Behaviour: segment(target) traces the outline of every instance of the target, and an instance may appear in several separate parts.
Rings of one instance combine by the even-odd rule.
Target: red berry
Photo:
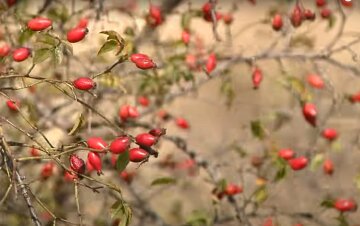
[[[11,49],[9,45],[5,43],[3,43],[0,47],[0,57],[5,57],[9,54]]]
[[[291,22],[294,28],[299,27],[302,23],[302,13],[301,9],[299,5],[296,5],[293,10],[292,14],[291,15]]]
[[[8,100],[6,103],[8,108],[12,111],[18,111],[20,107],[20,102],[18,101],[14,101]]]
[[[256,67],[253,69],[252,76],[253,88],[256,89],[258,89],[261,83],[263,78],[263,74],[260,68]]]
[[[213,53],[211,53],[208,58],[207,60],[206,67],[206,71],[209,75],[216,67],[217,63],[217,59],[215,54]]]
[[[228,25],[232,24],[233,20],[233,15],[230,13],[225,14],[223,15],[223,19],[225,24]]]
[[[148,133],[143,133],[138,135],[137,135],[135,139],[137,144],[139,144],[141,146],[149,146],[149,147],[153,145],[157,142],[157,138],[154,136]]]
[[[254,6],[256,4],[256,0],[248,0],[248,2],[252,3]]]
[[[86,169],[89,173],[95,170],[94,166],[89,162],[89,159],[87,159],[86,164]]]
[[[163,18],[161,10],[159,6],[157,6],[150,4],[149,11],[149,21],[150,25],[154,27],[157,26],[161,25],[163,22]]]
[[[334,204],[334,208],[341,212],[354,211],[357,209],[357,205],[353,200],[345,199],[337,199]]]
[[[120,108],[119,113],[119,117],[124,121],[125,121],[129,118],[136,118],[140,115],[139,114],[136,107],[135,107],[128,105],[124,105]]]
[[[289,160],[295,157],[295,152],[293,150],[289,149],[282,149],[278,151],[278,156],[286,160]]]
[[[130,184],[132,182],[134,175],[134,173],[131,173],[126,171],[122,171],[119,176],[127,183]]]
[[[135,62],[136,67],[140,68],[138,69],[143,69],[143,70],[156,68],[157,66],[151,59],[147,59],[145,58],[143,59],[139,59],[139,60]]]
[[[320,13],[322,18],[327,19],[331,16],[332,12],[331,10],[327,8],[323,8]]]
[[[30,155],[34,157],[39,156],[40,156],[40,154],[39,150],[35,148],[31,148],[30,151]]]
[[[281,29],[283,26],[283,20],[281,15],[279,14],[275,14],[275,15],[272,20],[272,26],[275,31],[277,31],[281,30]]]
[[[238,194],[243,192],[243,188],[237,185],[233,184],[228,184],[225,189],[225,191],[224,191],[226,195],[231,196]]]
[[[73,81],[73,85],[76,89],[83,90],[89,90],[95,87],[96,85],[96,84],[91,78],[87,77],[81,77]]]
[[[85,170],[85,164],[84,160],[78,157],[77,155],[73,154],[72,155],[71,154],[69,158],[70,164],[70,168],[74,171],[81,174],[84,174]]]
[[[345,7],[352,7],[353,5],[353,0],[341,0],[341,4]]]
[[[195,55],[191,54],[187,54],[185,58],[185,62],[187,66],[190,70],[196,70],[198,67],[197,63],[197,59]]]
[[[139,96],[138,99],[138,103],[144,107],[145,107],[149,106],[150,102],[150,100],[145,96]]]
[[[182,33],[182,37],[181,35],[183,43],[186,45],[188,45],[190,41],[190,36],[191,38],[190,33],[188,30],[183,30]]]
[[[64,180],[70,182],[75,181],[73,180],[78,179],[77,175],[72,173],[73,172],[65,171],[64,176]]]
[[[116,154],[112,154],[110,160],[111,165],[114,167],[116,166],[117,158],[118,160],[118,155]]]
[[[130,57],[130,60],[134,63],[138,62],[140,60],[146,59],[150,59],[148,55],[139,53],[134,53],[136,54],[132,54]]]
[[[156,137],[159,137],[166,134],[166,129],[162,128],[154,128],[156,129],[152,129],[149,131],[149,135],[150,134]]]
[[[88,153],[88,157],[87,159],[90,165],[96,170],[98,175],[102,174],[102,164],[101,159],[99,154],[94,152],[90,152]]]
[[[304,11],[304,15],[305,19],[313,21],[314,19],[315,21],[316,16],[314,12],[308,9],[305,9]]]
[[[71,43],[75,43],[80,41],[84,39],[84,38],[88,32],[88,30],[87,28],[77,27],[72,29],[67,32],[67,40]]]
[[[316,0],[316,5],[319,7],[325,6],[327,3],[327,1],[325,0]]]
[[[107,149],[105,148],[109,145],[100,137],[92,137],[88,139],[87,142],[88,147],[94,149],[98,150],[102,150]]]
[[[307,81],[311,86],[315,88],[320,89],[324,88],[325,85],[323,80],[319,75],[313,74],[309,74],[307,77]]]
[[[190,127],[186,119],[179,117],[177,118],[176,119],[176,125],[181,128],[186,129],[188,129]]]
[[[332,175],[334,171],[334,166],[332,161],[328,159],[324,161],[323,165],[323,169],[324,173],[328,175]]]
[[[326,139],[330,141],[331,141],[335,140],[338,136],[337,131],[335,129],[331,128],[327,128],[322,131],[322,136]]]
[[[270,218],[265,219],[265,220],[262,226],[274,226],[272,218],[268,217]]]
[[[117,138],[110,144],[110,152],[112,152],[114,154],[120,154],[124,152],[130,147],[131,141],[130,137],[126,136],[122,136]]]
[[[202,7],[202,11],[204,15],[208,15],[211,14],[212,4],[210,2],[206,2]]]
[[[316,126],[317,110],[315,105],[311,103],[305,103],[303,107],[303,113],[304,117],[308,123],[315,127]]]
[[[353,103],[360,102],[360,92],[359,92],[355,94],[354,94],[350,96],[349,95],[349,100]]]
[[[87,28],[88,24],[88,19],[86,18],[81,18],[78,23],[76,27],[81,28]]]
[[[300,170],[306,167],[308,163],[308,159],[306,157],[302,156],[300,157],[294,158],[289,160],[288,162],[290,166],[293,170]]]
[[[132,148],[134,149],[130,149],[129,154],[129,160],[132,162],[141,162],[148,158],[149,157],[149,153],[145,150],[140,148]]]
[[[17,49],[13,52],[12,56],[13,60],[17,62],[20,62],[25,60],[30,56],[30,52],[29,48],[22,47]]]
[[[27,26],[30,30],[35,31],[41,31],[51,26],[52,25],[52,21],[50,19],[42,17],[37,17],[28,21]]]
[[[41,171],[41,175],[43,179],[46,179],[53,175],[54,169],[54,163],[52,162],[49,162],[45,163],[42,167]]]
[[[7,0],[7,4],[9,8],[10,7],[14,5],[15,3],[16,5],[16,0]]]

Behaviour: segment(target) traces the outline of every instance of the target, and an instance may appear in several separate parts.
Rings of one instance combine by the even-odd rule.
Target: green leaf
[[[169,177],[165,177],[161,178],[158,178],[152,181],[151,186],[157,185],[161,185],[174,184],[176,183],[176,179]]]
[[[310,164],[310,168],[313,172],[314,171],[324,162],[324,154],[318,153],[320,154],[316,154],[312,159]]]
[[[186,222],[186,225],[197,226],[209,226],[211,222],[211,220],[207,213],[203,211],[194,211],[188,218]]]
[[[277,173],[276,173],[274,181],[277,182],[285,178],[287,174],[287,168],[285,167],[281,167],[283,168],[278,169]]]
[[[263,140],[264,139],[266,135],[264,127],[260,120],[255,120],[257,121],[251,121],[251,129],[253,136],[261,140]]]
[[[113,30],[108,30],[110,31],[102,31],[99,33],[108,35],[107,40],[111,40],[112,39],[118,41],[119,43],[123,42],[122,43],[126,42],[124,40],[119,33]]]
[[[45,33],[38,33],[36,36],[36,42],[46,44],[52,46],[56,46],[58,44],[59,40],[58,40],[54,37],[49,34]]]
[[[267,186],[266,188],[266,186],[262,186],[256,190],[254,194],[255,201],[259,204],[260,204],[267,200],[268,196]]]
[[[59,65],[59,63],[60,65],[63,59],[63,47],[61,46],[57,47],[53,50],[53,57],[55,64]]]
[[[24,44],[26,42],[32,37],[35,32],[31,30],[27,29],[23,29],[23,31],[22,29],[18,38],[18,41],[20,45]]]
[[[336,17],[333,15],[332,14],[328,20],[328,29],[331,29],[335,26],[336,22]]]
[[[108,40],[104,43],[100,49],[97,54],[98,55],[108,52],[115,49],[115,48],[118,47],[118,43],[119,44],[116,40],[112,39]]]
[[[123,171],[127,166],[129,162],[129,153],[130,152],[126,151],[123,153],[119,154],[118,158],[116,162],[116,168],[119,173]]]
[[[33,64],[37,64],[42,62],[49,58],[51,56],[52,50],[53,49],[47,48],[43,48],[35,50],[34,56],[33,59]]]
[[[182,15],[181,20],[181,25],[183,29],[189,29],[190,27],[190,25],[192,17],[191,13],[187,12],[186,12]]]
[[[112,206],[110,211],[111,213],[111,217],[112,219],[116,218],[120,218],[120,221],[119,226],[127,226],[130,224],[132,217],[132,211],[128,204],[125,202],[121,200],[117,200]]]
[[[74,125],[71,130],[71,131],[67,134],[71,136],[76,134],[80,129],[84,123],[85,121],[85,119],[82,113],[81,113],[77,119],[76,120]]]
[[[108,35],[107,40],[108,41],[112,40],[115,41],[116,41],[116,43],[115,47],[119,48],[118,49],[118,51],[116,53],[116,55],[118,55],[122,52],[124,48],[126,43],[124,39],[122,38],[120,34],[115,31],[111,30],[107,31],[102,31],[99,33]],[[111,48],[110,50],[104,51],[105,52],[109,51],[113,49],[113,43],[111,42],[107,44],[107,41],[101,48],[99,51],[98,56],[100,53],[102,48]],[[106,47],[105,46],[106,44]]]
[[[321,208],[322,207],[329,208],[333,208],[334,204],[334,200],[333,200],[329,198],[328,198],[324,200],[320,203]]]

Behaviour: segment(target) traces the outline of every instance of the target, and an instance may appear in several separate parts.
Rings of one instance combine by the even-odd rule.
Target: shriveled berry
[[[73,81],[73,85],[76,89],[83,90],[89,90],[95,87],[96,85],[96,84],[91,78],[87,77],[80,77]]]
[[[302,156],[300,157],[294,158],[289,160],[288,162],[291,168],[296,171],[299,170],[300,170],[304,168],[308,165],[308,159],[306,157]]]
[[[132,148],[134,149],[130,149],[129,154],[129,160],[132,162],[141,162],[148,158],[149,157],[149,153],[145,150],[140,148]]]
[[[286,159],[284,160],[289,160],[295,157],[295,152],[291,149],[282,149],[278,151],[278,156],[281,158]]]
[[[114,154],[120,154],[124,152],[130,147],[131,141],[130,137],[126,136],[122,136],[117,138],[110,144],[109,150]]]
[[[213,53],[211,53],[208,58],[206,64],[206,71],[209,75],[216,67],[217,63],[217,59],[215,54]]]
[[[336,130],[332,128],[327,128],[322,131],[322,136],[329,141],[331,141],[335,140],[338,136],[338,134]]]
[[[283,20],[281,14],[275,14],[272,20],[272,26],[275,31],[277,31],[281,30],[281,29],[283,26]]]
[[[22,47],[17,49],[13,52],[12,56],[13,60],[17,62],[20,62],[25,60],[29,57],[31,52],[30,52],[29,48]]]
[[[139,144],[141,146],[149,146],[149,147],[153,145],[157,142],[157,138],[154,136],[148,133],[141,133],[143,134],[138,134],[135,139],[137,144]]]
[[[71,154],[69,158],[70,164],[70,168],[74,171],[78,173],[83,174],[85,172],[85,168],[86,168],[84,160],[78,157],[77,155],[73,154],[72,155]]]
[[[92,137],[88,139],[87,142],[88,147],[94,149],[98,150],[102,150],[107,149],[105,148],[109,145],[100,137]]]
[[[176,125],[179,127],[183,129],[188,129],[190,127],[186,119],[179,117],[177,118],[176,119]]]
[[[308,20],[312,21],[315,20],[316,16],[314,12],[309,9],[305,9],[303,14],[304,14],[305,19]]]
[[[328,159],[324,161],[323,165],[323,169],[324,173],[328,175],[332,175],[334,171],[334,166],[333,162],[329,159]]]
[[[27,26],[30,30],[35,31],[41,31],[51,26],[52,25],[52,21],[50,19],[42,17],[37,17],[28,21]]]
[[[20,102],[19,101],[15,101],[9,100],[6,102],[8,108],[12,111],[19,111],[20,106]]]
[[[309,74],[307,77],[307,81],[313,88],[322,89],[323,89],[325,85],[323,80],[319,75],[315,74]]]
[[[98,175],[102,174],[102,162],[99,154],[94,152],[89,152],[88,155],[88,159],[87,159],[89,163],[97,172]]]
[[[316,125],[317,114],[317,110],[315,105],[311,103],[305,103],[303,107],[303,113],[304,117],[308,123],[315,127]]]
[[[83,40],[88,32],[88,30],[87,28],[77,27],[72,29],[67,32],[67,40],[71,43],[75,43],[80,41]]]
[[[166,134],[166,129],[162,128],[154,128],[156,129],[152,129],[149,131],[149,135],[150,134],[156,137],[159,137]]]
[[[263,74],[261,69],[257,67],[254,67],[252,74],[252,78],[253,86],[254,89],[258,89],[263,79]]]
[[[344,199],[340,198],[336,200],[334,204],[334,208],[341,212],[345,212],[354,211],[357,209],[357,203],[356,205],[355,201],[348,199]]]

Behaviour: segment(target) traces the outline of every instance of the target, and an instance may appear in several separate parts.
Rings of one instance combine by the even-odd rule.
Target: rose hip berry
[[[302,156],[300,157],[294,158],[289,160],[288,162],[291,168],[296,171],[299,170],[300,170],[306,167],[308,163],[308,159],[306,157]]]
[[[148,133],[143,133],[138,135],[137,135],[135,139],[137,144],[139,144],[141,146],[147,146],[149,147],[153,145],[157,142],[157,138],[154,136]]]
[[[327,1],[325,0],[316,0],[316,4],[318,7],[322,7],[326,5],[327,3]]]
[[[150,25],[154,27],[158,26],[162,24],[164,19],[163,20],[163,16],[160,7],[152,4],[150,4],[149,10],[149,14],[148,21]]]
[[[148,55],[140,53],[135,53],[136,54],[132,54],[130,57],[130,60],[134,63],[138,62],[140,60],[146,59],[150,59]]]
[[[87,159],[90,165],[96,170],[98,175],[101,175],[102,173],[102,164],[101,159],[99,154],[94,152],[89,152],[88,155]]]
[[[78,179],[77,175],[72,173],[73,172],[65,171],[64,176],[64,180],[70,182],[74,181],[74,180]]]
[[[13,60],[17,62],[20,62],[25,60],[29,57],[31,53],[29,48],[22,47],[17,49],[13,52],[12,56]]]
[[[323,8],[320,13],[322,18],[327,19],[331,16],[332,12],[331,10],[327,8]]]
[[[122,136],[117,138],[110,144],[109,150],[114,154],[120,154],[124,152],[130,147],[131,141],[130,137],[126,136]]]
[[[231,196],[238,194],[243,192],[243,188],[235,184],[228,184],[225,189],[224,191],[226,195]]]
[[[286,160],[289,160],[295,157],[295,152],[293,150],[289,149],[282,149],[278,151],[278,155],[281,159],[282,158]]]
[[[52,21],[50,19],[42,17],[37,17],[28,21],[27,26],[30,30],[35,31],[41,31],[51,26],[52,25]]]
[[[184,44],[187,45],[189,44],[191,35],[190,36],[190,32],[187,30],[183,30],[182,33],[181,37]]]
[[[94,149],[98,150],[102,150],[107,149],[105,148],[109,145],[100,137],[92,137],[88,139],[87,142],[88,147]]]
[[[345,7],[352,7],[353,5],[353,0],[341,0],[341,4]]]
[[[72,29],[67,32],[67,40],[71,43],[75,43],[80,41],[83,40],[88,32],[88,30],[87,28],[77,27]]]
[[[159,137],[166,134],[166,129],[162,128],[154,128],[156,129],[152,129],[149,131],[149,135],[150,134],[156,137]]]
[[[290,18],[291,20],[291,24],[292,22],[293,27],[297,28],[298,27],[302,24],[302,11],[299,5],[296,5],[293,10]]]
[[[323,80],[319,75],[313,74],[309,74],[307,77],[307,81],[309,84],[310,85],[314,88],[321,89],[323,89],[325,85]]]
[[[89,90],[94,88],[95,86],[96,88],[96,84],[91,78],[87,77],[80,77],[73,81],[73,85],[76,89],[83,90]]]
[[[125,121],[129,118],[133,118],[133,119],[138,117],[139,115],[139,114],[136,107],[135,107],[128,105],[123,105],[120,109],[118,114],[121,119],[121,120]]]
[[[283,20],[281,14],[275,14],[275,15],[272,20],[272,26],[275,31],[277,31],[281,30],[281,29],[283,26]]]
[[[226,25],[231,25],[233,21],[233,15],[231,13],[227,13],[223,15],[223,20]]]
[[[329,159],[328,159],[324,161],[323,165],[323,169],[324,173],[328,175],[332,175],[334,171],[334,166],[333,162]]]
[[[309,9],[305,9],[304,12],[304,16],[306,20],[310,20],[311,21],[315,20],[316,16],[314,12]]]
[[[316,126],[317,110],[315,105],[311,103],[305,103],[303,107],[303,113],[304,117],[308,123],[315,127]]]
[[[179,127],[183,129],[188,129],[190,127],[186,119],[179,117],[177,118],[176,119],[176,125]]]
[[[149,97],[148,99],[146,96],[139,96],[137,100],[139,104],[143,106],[144,107],[148,107],[150,103]]]
[[[217,59],[215,54],[213,53],[211,54],[210,54],[207,60],[206,67],[206,71],[209,75],[216,67],[217,63]]]
[[[332,128],[327,128],[322,131],[322,136],[329,141],[334,141],[338,136],[338,134],[336,130]]]
[[[256,89],[258,89],[263,79],[263,74],[260,68],[256,67],[253,69],[252,76],[253,88]]]
[[[30,151],[30,155],[34,157],[39,156],[40,156],[40,151],[39,150],[35,148],[31,148]]]
[[[19,101],[15,101],[9,100],[6,102],[8,108],[12,111],[19,111],[20,105]]]
[[[346,199],[342,199],[340,198],[336,200],[335,199],[334,208],[341,212],[345,212],[354,211],[357,209],[357,204],[352,200]]]
[[[9,55],[11,49],[9,45],[7,43],[3,43],[0,47],[0,57],[7,57],[5,56]]]
[[[44,179],[46,179],[52,176],[54,172],[54,163],[52,162],[48,162],[46,163],[42,166],[41,173],[41,177]]]
[[[129,154],[129,160],[132,162],[141,162],[148,158],[149,157],[149,153],[145,150],[140,148],[132,148],[134,149],[130,149]]]
[[[81,18],[78,23],[76,27],[81,28],[87,28],[88,24],[88,19],[86,18]]]
[[[77,155],[73,154],[72,155],[71,154],[69,158],[70,164],[70,168],[74,171],[81,174],[84,174],[86,166],[85,167],[85,163],[84,160],[78,157]]]

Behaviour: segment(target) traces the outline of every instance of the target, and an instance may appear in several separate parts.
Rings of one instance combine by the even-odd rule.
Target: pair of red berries
[[[136,53],[131,55],[130,59],[139,69],[143,69],[143,70],[156,68],[157,66],[153,61],[148,55],[139,53]]]
[[[213,4],[209,2],[206,2],[202,7],[203,16],[204,20],[208,22],[212,22],[213,21],[212,18],[212,11],[211,13],[213,6]],[[217,21],[221,19],[222,18],[222,14],[218,12],[215,13],[215,18]]]
[[[136,107],[126,104],[122,106],[121,106],[118,113],[119,116],[122,121],[127,121],[129,119],[134,119],[136,118],[140,115]]]
[[[286,160],[291,168],[296,171],[305,168],[308,164],[308,159],[304,156],[296,157],[295,159],[295,152],[291,149],[282,149],[278,151],[278,156],[283,159]]]

